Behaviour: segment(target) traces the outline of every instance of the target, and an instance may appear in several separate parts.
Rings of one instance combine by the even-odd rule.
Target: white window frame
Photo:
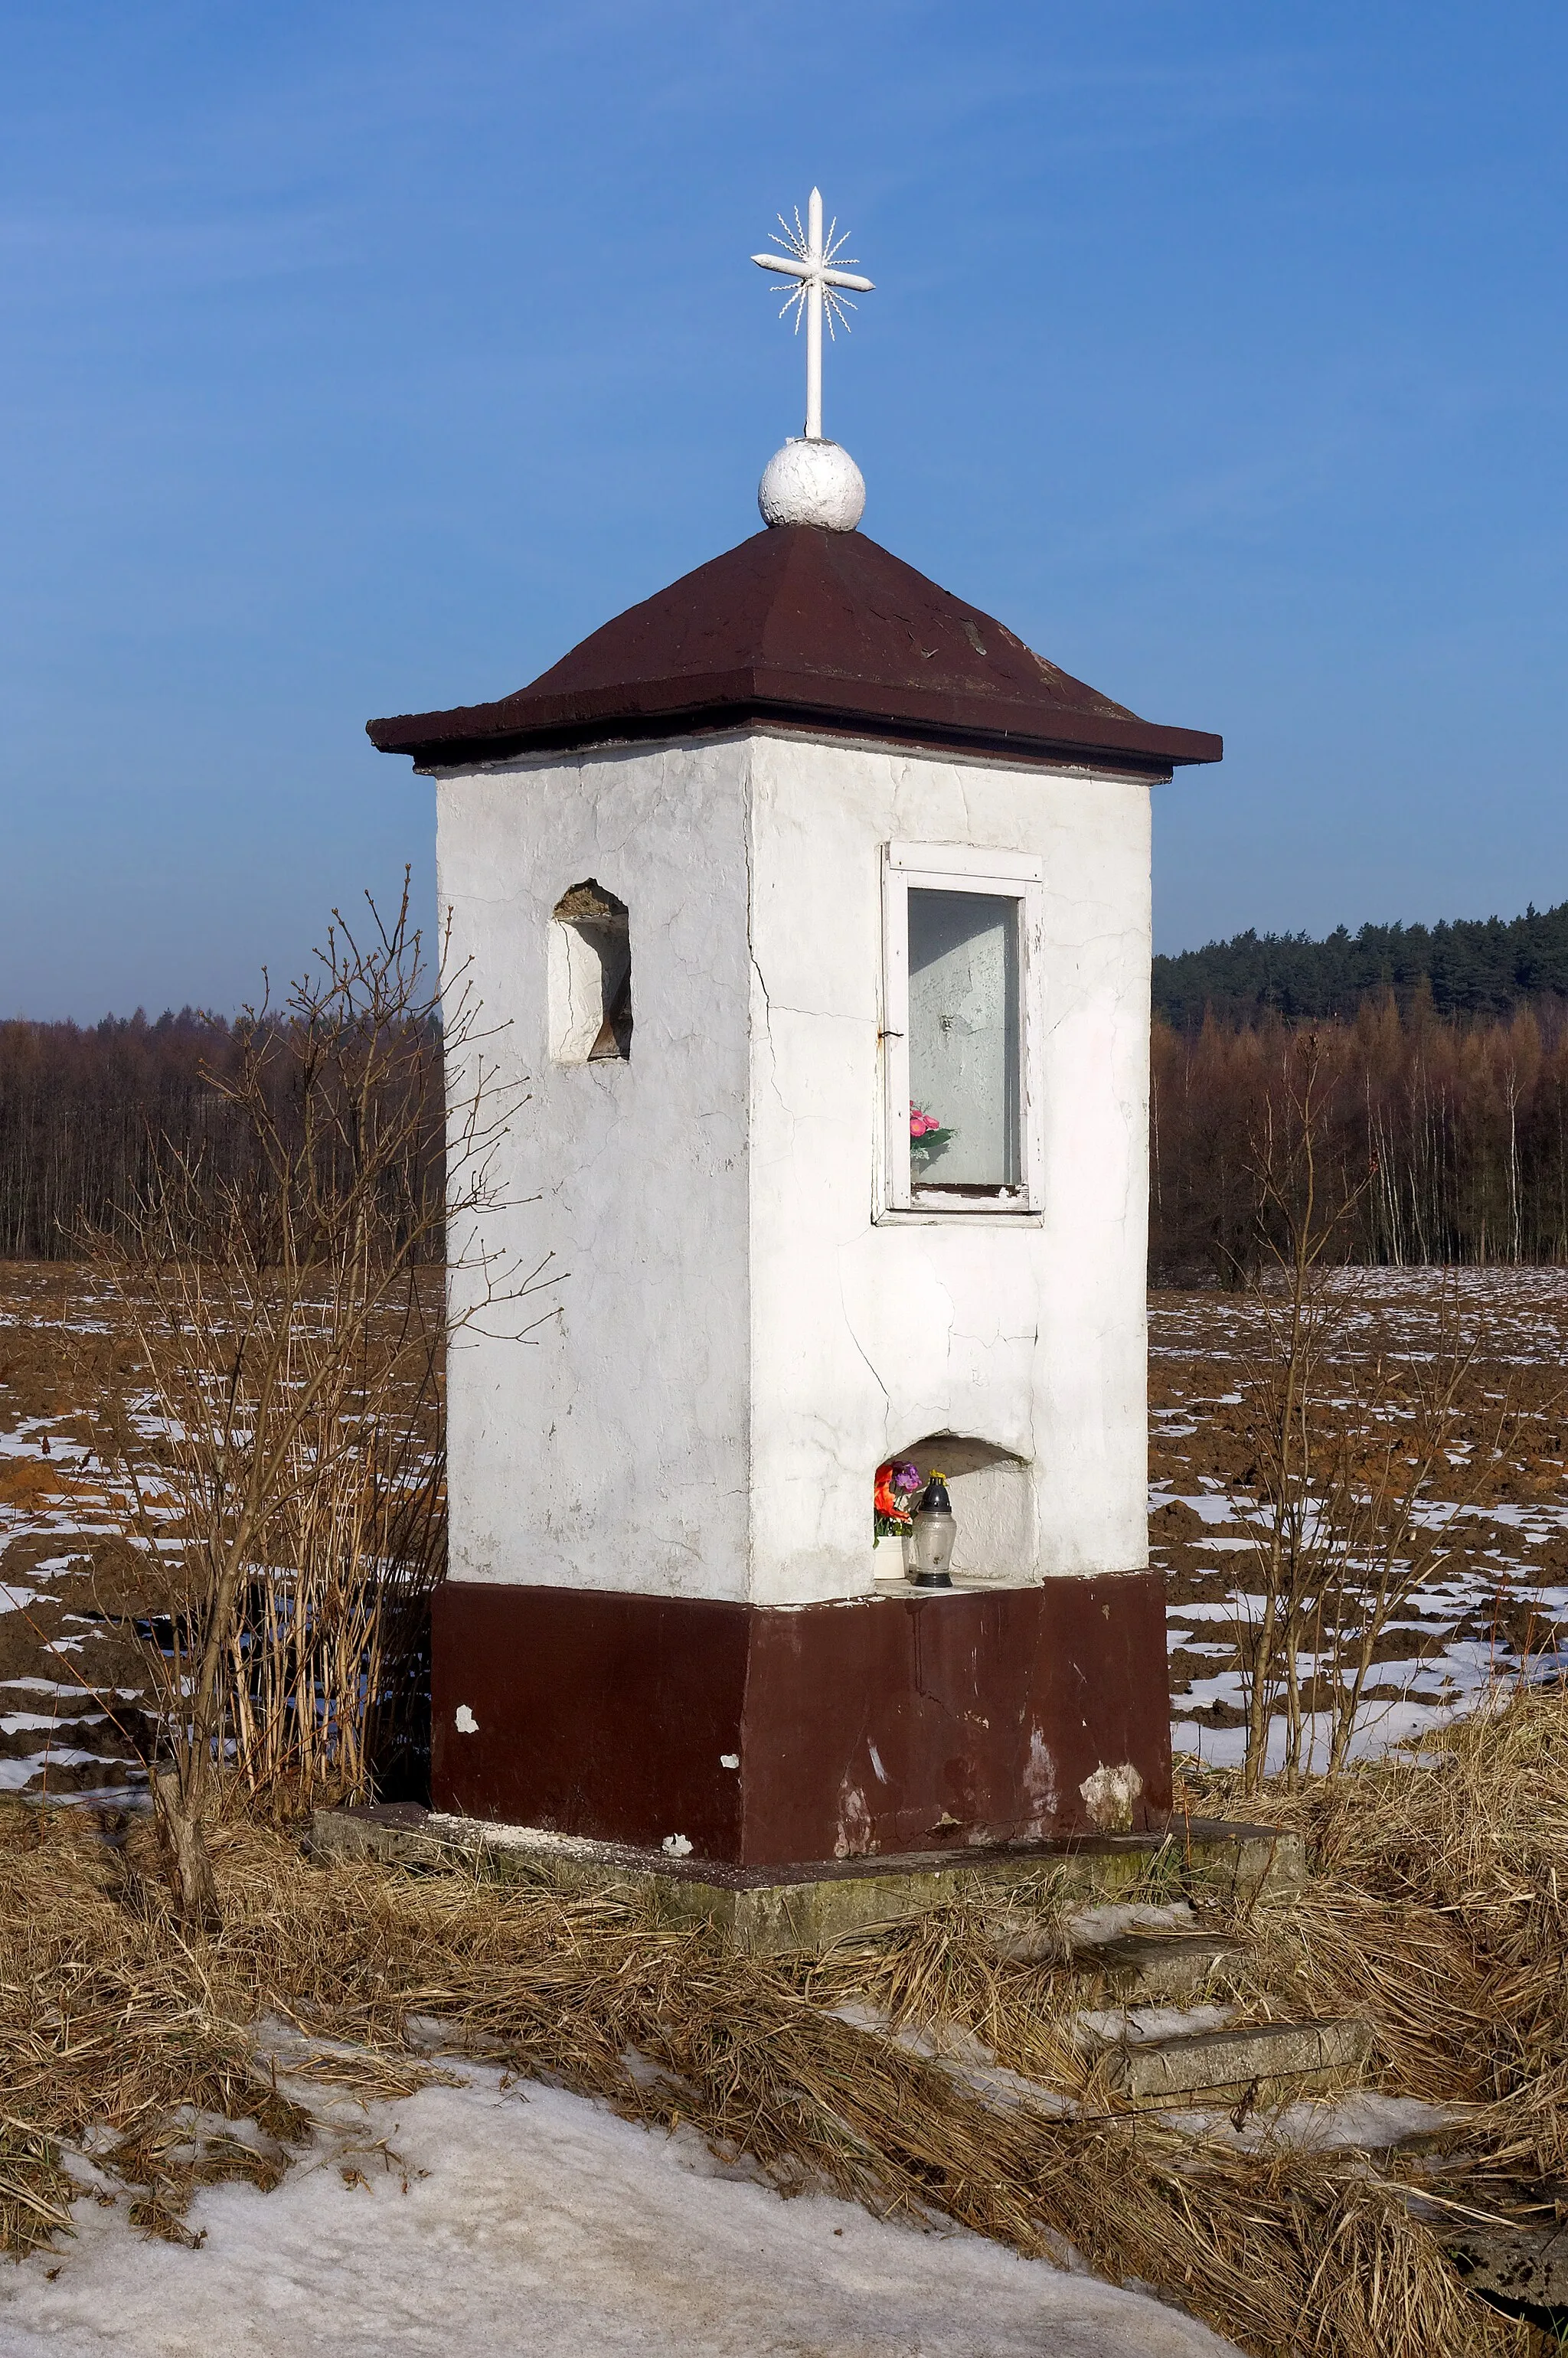
[[[896,1219],[1037,1217],[1044,1208],[1044,862],[1038,856],[972,847],[892,841],[884,847],[882,859],[883,956],[881,1032],[883,1085],[876,1217]],[[1016,1185],[979,1193],[919,1184],[912,1180],[908,1146],[910,1089],[908,1039],[908,894],[912,888],[1009,897],[1020,903],[1018,928],[1020,1181]]]

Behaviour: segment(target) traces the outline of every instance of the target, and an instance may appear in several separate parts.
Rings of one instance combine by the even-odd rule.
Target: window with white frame
[[[892,843],[884,852],[884,975],[882,1038],[885,1082],[881,1194],[884,1211],[915,1213],[1033,1212],[1041,1206],[1039,974],[1042,862],[1034,856],[968,848]]]

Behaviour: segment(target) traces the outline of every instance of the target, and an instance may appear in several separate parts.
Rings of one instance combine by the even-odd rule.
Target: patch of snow
[[[146,1692],[144,1688],[92,1688],[80,1682],[58,1682],[33,1675],[0,1680],[0,1691],[16,1690],[75,1697],[84,1701],[114,1693],[119,1700],[136,1701],[144,1699]]]
[[[1241,1672],[1232,1668],[1206,1677],[1195,1678],[1181,1701],[1191,1711],[1217,1702],[1240,1708],[1245,1704]]]
[[[954,2061],[989,2067],[996,2065],[994,2053],[977,2035],[960,2024],[945,2022],[935,2030],[910,2024],[895,2028],[883,2012],[853,2000],[831,2010],[834,2017],[854,2028],[871,2031],[926,2060]]]
[[[1150,1489],[1150,1513],[1173,1503],[1182,1503],[1196,1513],[1206,1524],[1228,1524],[1243,1520],[1229,1494],[1204,1491],[1194,1494],[1180,1494],[1156,1487]]]
[[[1229,2006],[1202,2005],[1185,2008],[1152,2005],[1085,2011],[1075,2017],[1075,2028],[1095,2043],[1132,2045],[1225,2028],[1233,2018],[1236,2009]]]
[[[1435,1682],[1430,1688],[1414,1683],[1398,1697],[1364,1704],[1347,1754],[1351,1760],[1371,1759],[1412,1736],[1433,1731],[1459,1714],[1481,1707],[1494,1688],[1480,1680],[1467,1688],[1441,1689],[1442,1660],[1426,1674]],[[1235,1768],[1244,1759],[1246,1727],[1218,1728],[1176,1716],[1173,1725],[1173,1747],[1206,1765]],[[1327,1713],[1303,1716],[1303,1754],[1309,1768],[1323,1768],[1329,1757],[1333,1724]],[[1265,1767],[1271,1775],[1283,1768],[1287,1733],[1283,1718],[1277,1715],[1271,1723]],[[1240,1703],[1240,1681],[1232,1673],[1234,1684],[1226,1699]],[[1194,1682],[1194,1694],[1219,1685],[1218,1681]],[[1501,1681],[1498,1686],[1510,1687],[1512,1681]]]
[[[129,2235],[122,2210],[77,2204],[78,2242],[37,2255],[0,2275],[0,2349],[6,2358],[295,2358],[301,2348],[328,2348],[339,2358],[449,2358],[455,2350],[519,2358],[802,2358],[827,2352],[845,2358],[1236,2358],[1230,2343],[1151,2298],[1019,2255],[962,2230],[884,2221],[826,2194],[788,2200],[714,2159],[693,2132],[653,2135],[591,2101],[538,2084],[503,2089],[499,2072],[470,2068],[460,2087],[432,2087],[402,2103],[338,2108],[339,2133],[312,2149],[271,2195],[238,2182],[202,2190],[189,2216],[204,2241],[198,2251]]]
[[[61,1714],[47,1714],[26,1712],[0,1714],[0,1732],[7,1735],[28,1732],[47,1732],[59,1725]],[[102,1724],[107,1717],[106,1713],[73,1711],[65,1714],[73,1725]],[[59,1693],[69,1692],[61,1687]]]
[[[1357,2091],[1334,2099],[1298,2099],[1273,2115],[1254,2113],[1238,2132],[1228,2111],[1168,2114],[1170,2124],[1191,2134],[1220,2138],[1242,2147],[1271,2144],[1308,2151],[1355,2149],[1375,2152],[1390,2148],[1402,2140],[1463,2124],[1472,2108],[1434,2104],[1419,2099],[1390,2095],[1373,2091]]]
[[[1166,1905],[1130,1903],[1106,1904],[1086,1909],[1068,1918],[1066,1929],[1074,1945],[1094,1945],[1130,1932],[1193,1931],[1197,1923],[1195,1912],[1189,1902],[1181,1901]]]
[[[85,1751],[65,1747],[54,1747],[30,1756],[18,1758],[0,1759],[0,1791],[19,1791],[48,1769],[89,1765],[98,1765],[117,1768],[130,1766]],[[74,1793],[65,1798],[79,1801],[84,1797]]]

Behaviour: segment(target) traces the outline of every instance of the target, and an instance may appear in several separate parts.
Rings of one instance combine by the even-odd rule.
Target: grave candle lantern
[[[933,1472],[913,1518],[908,1544],[909,1575],[915,1587],[950,1589],[953,1585],[949,1569],[957,1530],[944,1476]]]

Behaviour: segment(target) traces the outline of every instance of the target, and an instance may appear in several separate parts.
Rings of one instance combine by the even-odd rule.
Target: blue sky
[[[229,1008],[303,957],[330,904],[395,891],[406,861],[430,907],[431,785],[367,747],[366,716],[506,693],[610,615],[756,529],[756,476],[799,416],[800,358],[747,256],[816,179],[879,287],[827,363],[827,423],[868,476],[866,530],[1118,698],[1159,719],[1223,730],[1227,762],[1157,791],[1155,919],[1164,949],[1235,931],[1513,911],[1565,898],[1564,145],[1568,13],[1546,5],[1065,5],[851,0],[816,14],[726,0],[106,5],[0,4],[0,1012],[81,1016],[190,1001]]]

